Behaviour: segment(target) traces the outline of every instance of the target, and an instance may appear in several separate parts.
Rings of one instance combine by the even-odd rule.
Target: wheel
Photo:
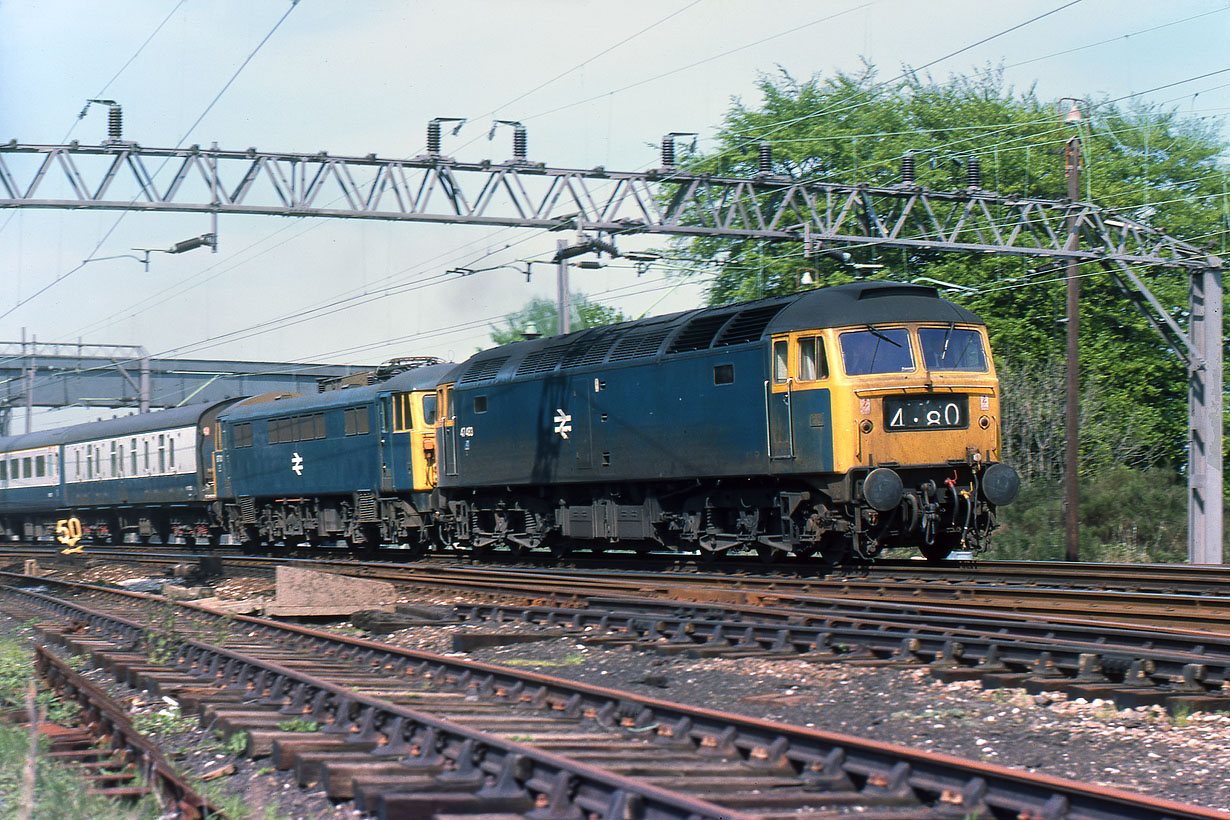
[[[946,559],[951,552],[959,547],[961,541],[960,536],[948,535],[937,535],[932,544],[923,544],[918,547],[920,552],[928,562],[938,562]]]

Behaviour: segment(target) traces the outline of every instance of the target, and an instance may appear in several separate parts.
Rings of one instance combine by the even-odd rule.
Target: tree
[[[559,333],[558,311],[556,302],[545,298],[535,297],[521,309],[505,316],[503,328],[492,327],[491,336],[493,343],[500,345],[524,339],[526,329],[532,324],[540,336],[553,336]],[[584,294],[572,293],[571,298],[571,326],[575,330],[627,321],[627,317],[618,309],[592,302]]]
[[[718,132],[715,152],[687,157],[686,168],[695,173],[752,176],[758,171],[757,143],[767,139],[773,146],[773,173],[805,179],[880,186],[900,183],[902,156],[912,154],[918,185],[931,190],[963,189],[970,156],[981,160],[982,187],[1002,193],[1057,199],[1067,196],[1061,149],[1076,129],[1060,122],[1055,105],[1004,85],[1001,72],[990,70],[941,82],[915,75],[883,84],[868,65],[859,73],[798,81],[785,73],[760,78],[761,102],[753,108],[736,99]],[[1168,233],[1200,243],[1215,237],[1224,250],[1227,224],[1222,201],[1226,175],[1218,164],[1227,146],[1207,124],[1155,106],[1100,101],[1089,106],[1081,136],[1086,165],[1082,173],[1082,198],[1147,221]],[[1099,267],[1082,267],[1082,391],[1099,396],[1098,434],[1082,441],[1082,463],[1146,465],[1162,457],[1176,464],[1186,460],[1186,372]],[[849,249],[852,262],[877,266],[874,277],[908,281],[923,276],[971,289],[947,294],[987,320],[996,354],[1026,372],[1063,358],[1064,268],[1043,260],[869,248]],[[848,281],[861,270],[827,254],[805,259],[799,245],[705,238],[688,241],[688,255],[728,261],[709,289],[711,305],[792,292],[807,269],[825,285]],[[1138,274],[1175,316],[1187,310],[1187,280],[1182,272],[1140,270]],[[1006,450],[1023,443],[1009,439]]]

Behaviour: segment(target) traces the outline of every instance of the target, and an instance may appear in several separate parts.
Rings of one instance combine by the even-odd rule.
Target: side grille
[[[379,520],[377,499],[374,491],[360,491],[356,493],[356,512],[357,520],[364,522],[370,522]]]
[[[256,506],[254,498],[241,496],[238,500],[240,515],[240,522],[246,524],[252,524],[257,523]]]

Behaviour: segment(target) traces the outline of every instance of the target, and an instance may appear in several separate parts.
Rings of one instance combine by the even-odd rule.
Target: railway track
[[[714,572],[674,565],[667,572],[583,565],[549,567],[472,565],[466,558],[432,559],[412,564],[321,557],[303,558],[210,553],[207,560],[224,563],[229,571],[268,575],[276,565],[288,564],[409,584],[445,586],[478,593],[495,582],[507,587],[517,582],[527,596],[556,596],[580,589],[596,594],[652,594],[673,599],[722,604],[789,604],[801,607],[820,607],[835,599],[854,599],[909,608],[921,603],[958,604],[967,609],[989,609],[1044,620],[1075,614],[1128,624],[1230,632],[1230,567],[1041,564],[1025,562],[986,562],[974,568],[962,565],[938,566],[915,561],[889,562],[859,571],[812,577],[765,571],[763,566]],[[203,558],[192,551],[150,552],[91,548],[89,559],[119,561],[154,568]],[[13,558],[34,557],[59,562],[63,557],[51,549],[5,550]]]
[[[55,585],[57,596],[7,586],[4,596],[43,614],[42,638],[88,656],[128,681],[175,698],[222,732],[246,732],[250,754],[269,754],[274,765],[293,769],[300,782],[320,782],[335,799],[353,799],[358,807],[382,818],[474,813],[591,820],[826,817],[849,813],[888,818],[1010,817],[1032,819],[1227,817],[1215,811],[912,749],[682,705],[536,674],[353,639],[247,617],[226,621],[219,615],[181,604],[173,635],[146,626],[169,603],[137,594]],[[286,731],[290,718],[318,725],[315,733]],[[151,661],[150,649],[158,648],[166,662]],[[219,622],[228,624],[227,638],[219,643]]]

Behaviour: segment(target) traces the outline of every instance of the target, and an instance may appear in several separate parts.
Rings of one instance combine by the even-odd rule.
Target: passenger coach
[[[143,540],[155,535],[164,542],[174,536],[210,541],[206,504],[216,494],[213,471],[214,418],[234,400],[87,423],[55,430],[0,438],[0,526],[5,536],[31,538],[62,536],[65,543],[83,538],[103,543],[119,543],[131,532]]]

